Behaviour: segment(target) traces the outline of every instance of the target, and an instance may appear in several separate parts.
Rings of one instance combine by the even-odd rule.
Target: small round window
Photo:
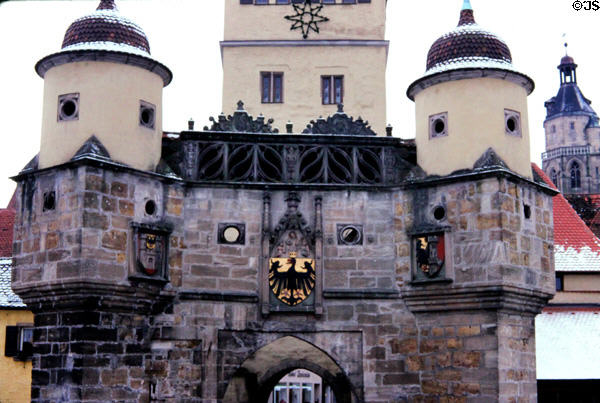
[[[355,245],[362,244],[362,236],[363,238],[362,230],[362,226],[358,225],[338,225],[338,238],[339,244],[346,245]]]
[[[447,112],[441,113],[429,116],[429,138],[436,138],[448,135],[447,125],[447,121],[448,117]]]
[[[245,224],[221,223],[223,224],[219,224],[218,233],[218,242],[222,244],[240,244],[240,245],[245,243]]]
[[[439,221],[443,220],[446,216],[446,212],[445,208],[441,206],[438,206],[434,209],[433,214],[435,219]]]
[[[59,96],[58,115],[58,121],[64,121],[77,120],[79,116],[79,94],[67,94]]]
[[[224,240],[228,243],[234,243],[238,241],[240,234],[240,233],[239,229],[233,226],[229,226],[231,227],[228,227],[224,230],[223,235]]]
[[[438,135],[443,133],[445,129],[445,122],[441,119],[436,119],[434,123],[434,130],[437,135],[438,133]]]
[[[518,127],[518,123],[515,117],[509,117],[507,120],[507,126],[508,130],[512,132],[516,131]]]
[[[140,109],[140,113],[139,117],[140,125],[149,128],[154,129],[155,125],[155,108],[152,104],[142,101],[141,100]]]
[[[520,117],[520,113],[516,111],[505,109],[505,128],[506,134],[521,137]]]
[[[145,213],[148,215],[152,216],[155,214],[156,210],[156,203],[152,200],[148,200],[145,205]]]

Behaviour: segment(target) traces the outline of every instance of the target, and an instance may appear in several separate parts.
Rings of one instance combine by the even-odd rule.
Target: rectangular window
[[[556,273],[556,291],[563,291],[564,289],[564,278],[562,273]]]
[[[5,356],[12,357],[17,360],[26,360],[31,359],[32,353],[33,331],[33,326],[28,324],[29,325],[6,326]]]
[[[276,4],[289,4],[290,2],[290,0],[276,0]]]
[[[356,2],[356,0],[343,0],[342,3],[345,4],[355,4]]]
[[[253,4],[253,0],[240,0],[240,4]]]
[[[264,4],[268,4],[270,2],[267,0],[256,0],[255,3],[256,4],[260,4],[260,5]]]
[[[283,103],[283,73],[279,72],[261,72],[261,103]]]
[[[322,0],[323,4],[335,4],[335,0],[323,0],[323,2]]]
[[[344,88],[343,81],[345,76],[321,76],[322,104],[338,104],[343,103]]]

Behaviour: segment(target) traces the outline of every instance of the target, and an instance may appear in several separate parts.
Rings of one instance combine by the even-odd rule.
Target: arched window
[[[550,177],[555,186],[559,187],[558,186],[558,175],[555,169],[553,168],[550,172]]]
[[[580,167],[578,163],[579,162],[573,162],[570,169],[571,187],[572,188],[580,188],[581,186],[581,174]]]

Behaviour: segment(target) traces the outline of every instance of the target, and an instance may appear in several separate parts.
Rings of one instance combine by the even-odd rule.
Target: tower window
[[[573,162],[571,166],[570,172],[571,180],[571,187],[572,189],[581,187],[581,174],[580,167],[578,163],[579,162]]]
[[[551,127],[551,133],[556,133],[556,127],[557,126],[553,125]]]
[[[262,103],[283,103],[283,73],[279,72],[261,72],[261,99]]]
[[[575,122],[571,121],[570,124],[570,129],[573,130],[575,129]]]
[[[448,116],[447,112],[437,114],[429,116],[429,138],[432,139],[434,138],[448,136],[448,130],[447,126]]]
[[[326,105],[329,104],[339,104],[343,103],[344,87],[344,76],[321,76],[321,84],[322,100],[322,104]]]
[[[555,186],[559,187],[558,186],[558,175],[556,170],[554,169],[553,168],[550,172],[550,177]]]
[[[149,103],[144,101],[140,101],[140,105],[139,122],[140,125],[151,129],[155,129],[155,106]]]
[[[79,93],[73,93],[69,94],[60,95],[58,99],[58,121],[67,121],[78,120],[79,110]]]
[[[521,119],[520,112],[508,109],[504,109],[505,121],[505,133],[513,136],[522,137],[521,124]]]

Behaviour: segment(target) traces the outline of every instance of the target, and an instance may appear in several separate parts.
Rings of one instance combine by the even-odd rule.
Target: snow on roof
[[[22,308],[26,306],[19,297],[12,291],[11,284],[11,279],[12,259],[0,258],[0,308]]]
[[[553,199],[554,235],[554,247],[555,271],[560,272],[587,271],[596,271],[600,272],[600,241],[581,219],[562,194],[557,194]],[[548,177],[536,164],[532,164],[533,169],[551,188],[557,189]]]
[[[503,60],[486,57],[461,57],[459,58],[451,59],[437,65],[427,70],[425,76],[426,76],[452,70],[468,68],[492,68],[513,71],[518,73],[518,70],[515,69],[512,63]]]
[[[101,8],[89,14],[75,20],[66,31],[62,46],[62,50],[115,50],[142,55],[147,57],[151,54],[148,40],[144,32],[141,27],[129,19],[121,15],[116,8],[113,3],[104,4],[113,8]],[[112,48],[111,45],[124,45],[116,49]],[[100,7],[104,6],[101,2]]]
[[[94,42],[82,42],[75,44],[67,46],[61,49],[61,52],[67,51],[86,50],[96,50],[115,51],[139,55],[139,56],[150,57],[150,54],[144,50],[124,43],[120,43],[104,41],[98,41]]]
[[[600,379],[600,309],[586,311],[576,310],[559,312],[555,311],[544,311],[535,318],[536,361],[537,379]]]

